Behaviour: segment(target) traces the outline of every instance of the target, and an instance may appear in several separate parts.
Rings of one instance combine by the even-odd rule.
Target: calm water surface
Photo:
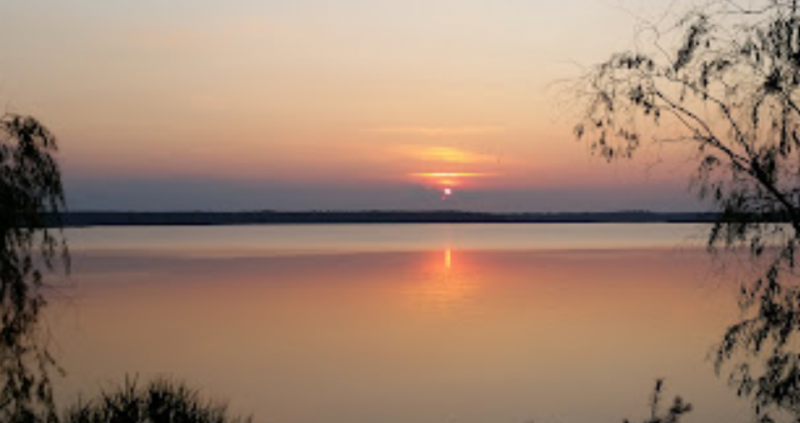
[[[126,373],[146,378],[162,374],[175,375],[215,397],[229,398],[234,411],[253,414],[258,422],[291,423],[427,423],[620,422],[624,417],[643,421],[655,377],[667,377],[668,394],[681,394],[696,406],[687,422],[749,421],[749,409],[715,373],[707,355],[726,326],[737,317],[734,288],[720,276],[702,248],[703,225],[356,225],[122,228],[93,228],[68,231],[75,265],[70,285],[55,294],[48,312],[59,359],[69,375],[58,383],[63,400],[94,394],[123,380]]]

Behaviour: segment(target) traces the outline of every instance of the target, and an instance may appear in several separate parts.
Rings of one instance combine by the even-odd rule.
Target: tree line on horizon
[[[63,213],[53,220],[53,226],[62,225],[66,227],[97,226],[180,225],[236,225],[240,224],[325,223],[712,223],[718,219],[717,212],[661,212],[639,211],[589,212],[524,212],[512,213],[460,211],[456,210],[432,211],[394,211],[366,210],[364,211],[276,211],[208,212],[198,211],[176,212],[71,212]],[[779,215],[772,218],[780,219]]]

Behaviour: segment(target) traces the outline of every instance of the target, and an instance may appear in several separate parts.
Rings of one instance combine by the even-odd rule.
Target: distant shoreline
[[[295,212],[271,211],[259,211],[255,212],[68,212],[63,215],[63,223],[65,227],[118,226],[216,226],[239,225],[332,224],[431,224],[442,223],[465,224],[492,223],[683,223],[708,223],[716,220],[717,214],[705,212],[659,212],[637,211],[602,212],[528,213],[494,213],[447,211],[354,211],[347,212],[335,211],[299,211]]]

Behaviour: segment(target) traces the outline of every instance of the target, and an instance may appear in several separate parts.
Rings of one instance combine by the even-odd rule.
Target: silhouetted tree
[[[43,292],[45,273],[62,269],[68,275],[70,268],[69,253],[62,229],[62,214],[66,208],[59,167],[53,155],[57,150],[56,138],[40,123],[32,117],[6,114],[0,117],[0,422],[17,423],[56,423],[60,421],[54,401],[50,374],[54,371],[62,372],[48,349],[49,339],[42,325],[41,313],[47,302]],[[88,402],[80,402],[67,409],[62,419],[69,423],[243,423],[251,420],[237,417],[230,417],[224,404],[201,399],[197,391],[165,379],[157,379],[142,388],[130,380],[116,392],[101,394],[99,398]]]
[[[750,257],[767,265],[762,278],[742,282],[742,307],[747,313],[742,321],[730,327],[717,351],[716,367],[719,372],[726,363],[736,362],[730,376],[740,395],[753,397],[759,419],[770,420],[770,410],[780,410],[800,419],[800,356],[793,339],[800,331],[800,289],[790,280],[800,237],[800,17],[797,0],[715,0],[699,6],[678,17],[674,26],[642,27],[655,40],[648,48],[611,55],[608,60],[596,66],[580,82],[578,94],[586,102],[585,114],[574,130],[578,138],[588,139],[593,150],[609,160],[632,157],[644,142],[677,142],[694,146],[697,162],[691,185],[702,198],[710,200],[721,214],[709,233],[708,246],[712,252],[721,247],[736,251],[745,246]]]
[[[48,341],[40,324],[42,307],[47,303],[42,291],[44,273],[63,265],[65,272],[69,271],[69,258],[66,243],[60,230],[60,215],[65,206],[63,191],[58,165],[52,155],[57,150],[56,139],[40,122],[30,117],[6,114],[0,118],[0,421],[8,422],[25,421],[54,421],[56,417],[50,378],[51,371],[57,368],[48,348]]]

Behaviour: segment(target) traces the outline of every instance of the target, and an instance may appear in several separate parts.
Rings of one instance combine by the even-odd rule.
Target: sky
[[[31,0],[0,3],[0,99],[6,112],[35,115],[57,135],[69,209],[78,210],[258,210],[456,209],[493,211],[692,210],[704,208],[687,190],[689,176],[684,155],[651,147],[633,161],[608,164],[575,139],[572,130],[578,115],[565,83],[615,51],[632,48],[637,21],[669,10],[671,0],[369,0],[87,1],[58,2]]]

